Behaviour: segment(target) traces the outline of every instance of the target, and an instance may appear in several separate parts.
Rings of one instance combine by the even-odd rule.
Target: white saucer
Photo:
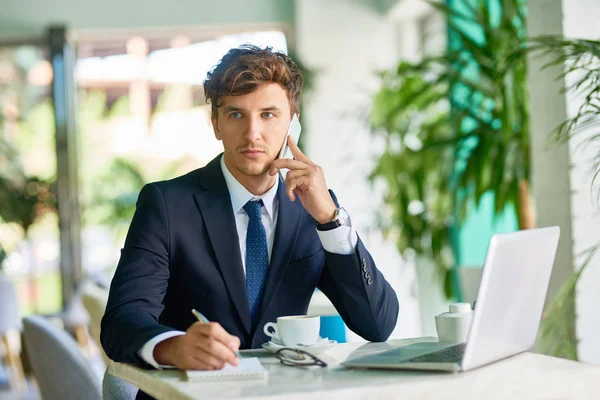
[[[263,348],[272,353],[274,353],[279,350],[283,348],[296,349],[305,351],[316,356],[317,355],[321,354],[330,349],[334,345],[338,343],[334,340],[328,340],[328,338],[320,338],[315,344],[306,346],[284,346],[279,340],[275,339],[266,343],[262,344]]]

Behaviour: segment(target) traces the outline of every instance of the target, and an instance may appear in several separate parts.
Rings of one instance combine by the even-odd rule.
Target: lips
[[[248,149],[248,150],[241,151],[243,155],[250,158],[254,158],[262,156],[265,152],[261,150],[255,149]]]

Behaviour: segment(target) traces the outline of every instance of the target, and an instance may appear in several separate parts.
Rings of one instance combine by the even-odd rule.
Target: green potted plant
[[[486,0],[460,1],[460,11],[443,4],[431,3],[444,15],[449,31],[449,47],[443,54],[427,57],[416,63],[401,62],[394,72],[382,73],[382,85],[373,102],[371,120],[373,130],[385,138],[386,147],[371,175],[372,180],[383,179],[387,185],[386,201],[388,214],[382,218],[384,230],[396,237],[398,249],[403,254],[408,248],[434,261],[442,278],[446,296],[453,297],[452,268],[455,264],[453,245],[454,230],[465,218],[470,205],[478,206],[485,194],[492,196],[497,215],[507,208],[514,208],[520,228],[533,227],[533,217],[529,189],[530,166],[529,159],[529,116],[527,104],[526,62],[524,57],[511,59],[510,65],[505,61],[526,42],[524,6],[519,2],[504,2],[497,16],[491,13]]]
[[[599,120],[600,72],[600,46],[598,41],[572,40],[543,36],[528,43],[525,33],[526,15],[522,1],[503,2],[497,14],[492,15],[487,0],[453,1],[453,8],[437,3],[431,4],[443,13],[449,29],[449,46],[444,54],[428,57],[417,63],[400,63],[396,70],[381,74],[382,85],[373,102],[370,120],[375,133],[384,137],[386,146],[371,175],[372,180],[383,180],[386,184],[385,202],[388,208],[381,214],[380,223],[385,232],[394,237],[400,252],[412,251],[433,261],[443,279],[444,293],[449,297],[453,296],[452,268],[455,264],[453,234],[465,217],[469,206],[478,205],[484,195],[492,196],[496,215],[508,207],[514,209],[520,229],[534,227],[534,219],[529,191],[530,167],[530,146],[526,51],[535,51],[553,55],[550,65],[566,64],[566,73],[575,73],[578,78],[569,90],[578,91],[585,100],[577,115],[558,127],[554,139],[565,140]],[[597,247],[593,247],[587,260],[563,286],[544,315],[540,330],[539,351],[556,356],[577,359],[577,343],[575,333],[575,289],[578,280]],[[598,140],[600,135],[591,135],[588,140]],[[598,161],[596,175],[600,173]]]

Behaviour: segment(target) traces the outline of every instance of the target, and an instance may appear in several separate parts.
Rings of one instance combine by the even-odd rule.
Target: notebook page
[[[249,379],[260,379],[267,378],[269,372],[263,367],[258,358],[254,357],[255,358],[244,358],[239,360],[240,364],[236,367],[226,364],[224,368],[220,370],[208,371],[186,371],[187,379],[192,381],[207,380],[226,380]]]

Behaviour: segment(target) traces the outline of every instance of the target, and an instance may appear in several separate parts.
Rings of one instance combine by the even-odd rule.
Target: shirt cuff
[[[155,348],[157,344],[167,339],[185,334],[185,332],[179,331],[170,331],[158,335],[153,338],[144,344],[140,350],[138,351],[138,355],[145,361],[152,366],[157,369],[168,368],[174,368],[174,366],[168,365],[164,365],[158,364],[154,358],[153,353]]]
[[[327,252],[335,254],[346,255],[354,253],[358,240],[357,235],[353,228],[348,226],[339,226],[337,228],[325,231],[316,230],[323,247]]]

